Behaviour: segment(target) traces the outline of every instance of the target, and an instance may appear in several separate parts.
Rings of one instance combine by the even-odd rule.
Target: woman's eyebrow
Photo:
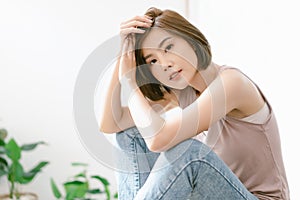
[[[151,58],[152,54],[148,54],[148,55],[144,57],[144,60],[147,60],[150,56]]]
[[[158,48],[161,48],[166,40],[171,39],[171,37],[167,37],[161,41],[158,46]]]
[[[170,36],[165,38],[159,43],[158,48],[160,49],[163,45],[165,42],[166,41],[172,38]],[[148,55],[143,58],[146,60],[153,55],[151,54]]]

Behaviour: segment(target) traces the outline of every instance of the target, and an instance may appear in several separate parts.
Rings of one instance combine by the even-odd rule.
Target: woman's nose
[[[173,64],[173,62],[168,60],[169,61],[165,60],[167,61],[162,61],[161,65],[162,65],[163,70],[166,71],[170,68],[172,68]]]
[[[173,66],[169,65],[165,65],[167,66],[163,66],[163,70],[166,71]]]

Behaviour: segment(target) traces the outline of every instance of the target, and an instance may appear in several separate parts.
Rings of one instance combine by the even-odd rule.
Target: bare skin
[[[114,133],[136,125],[139,129],[147,144],[150,150],[158,152],[164,151],[183,141],[196,135],[208,129],[211,125],[225,116],[240,118],[246,117],[259,111],[264,106],[264,100],[256,87],[250,80],[237,70],[231,69],[225,70],[220,73],[220,66],[212,62],[208,68],[200,71],[196,70],[197,58],[192,47],[184,40],[178,36],[172,34],[162,30],[152,30],[142,44],[143,54],[148,64],[151,64],[150,70],[155,77],[162,83],[172,88],[174,92],[166,93],[165,100],[157,102],[149,102],[143,95],[137,86],[134,74],[135,68],[134,52],[128,50],[133,49],[134,42],[132,38],[132,34],[144,34],[141,30],[136,29],[135,27],[150,27],[151,21],[145,16],[138,16],[122,23],[120,33],[122,40],[122,46],[125,53],[121,56],[116,65],[113,76],[110,81],[110,87],[108,91],[105,95],[104,113],[100,121],[100,130],[107,133]],[[165,112],[171,108],[178,106],[176,92],[181,90],[188,86],[200,91],[199,97],[191,104],[179,113],[163,118],[160,116],[161,112]],[[128,107],[122,107],[120,101],[120,80],[130,86],[131,92]],[[153,109],[154,104],[159,105],[159,109]]]

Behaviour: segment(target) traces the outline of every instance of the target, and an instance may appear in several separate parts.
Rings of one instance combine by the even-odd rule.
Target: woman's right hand
[[[147,28],[151,27],[151,26],[153,22],[149,16],[145,15],[143,16],[136,16],[128,20],[121,23],[120,28],[120,34],[122,45],[123,45],[125,40],[127,39],[129,35],[137,34],[141,34],[145,32],[146,31],[139,28],[137,27],[142,27]]]
[[[146,31],[142,29],[140,29],[140,27],[145,28],[149,28],[152,24],[152,20],[147,16],[136,16],[122,23],[121,24],[120,28],[121,46],[121,56],[119,68],[119,80],[121,81],[124,76],[128,79],[135,81],[135,59],[134,54],[135,42],[135,38],[134,34],[142,34]]]
[[[133,121],[129,110],[127,106],[122,106],[121,95],[121,89],[120,84],[123,77],[127,75],[126,79],[131,78],[127,76],[132,76],[132,79],[136,78],[132,74],[127,72],[135,70],[135,66],[133,52],[127,50],[134,48],[134,34],[143,34],[145,31],[136,27],[142,27],[146,28],[151,27],[152,23],[149,17],[143,16],[136,16],[129,20],[122,22],[120,26],[121,47],[120,56],[115,66],[115,68],[107,89],[105,90],[103,95],[104,99],[100,106],[101,113],[99,117],[100,119],[100,131],[107,133],[115,133],[128,128],[134,126],[134,122]]]

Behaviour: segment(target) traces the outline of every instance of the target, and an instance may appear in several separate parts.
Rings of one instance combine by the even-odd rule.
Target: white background
[[[185,0],[143,1],[138,0],[120,1],[115,0],[105,1],[89,0],[85,1],[73,0],[53,1],[39,0],[20,1],[12,0],[1,0],[0,5],[0,126],[9,130],[9,136],[15,137],[20,144],[43,140],[47,142],[47,146],[40,147],[32,153],[24,154],[23,160],[25,168],[29,168],[41,160],[47,160],[51,162],[32,183],[24,187],[24,190],[37,193],[41,199],[54,199],[51,192],[49,178],[53,177],[58,184],[65,181],[67,177],[81,170],[70,167],[70,162],[76,161],[89,163],[89,173],[102,175],[112,183],[112,191],[116,191],[116,183],[113,171],[96,162],[83,146],[76,131],[73,116],[73,92],[77,74],[81,66],[90,53],[106,40],[118,34],[120,22],[133,16],[143,14],[146,9],[153,5],[163,9],[167,8],[175,10],[187,17],[203,32],[211,43],[214,61],[219,64],[226,64],[240,68],[254,80],[264,92],[273,107],[276,114],[281,133],[282,149],[291,192],[291,199],[300,199],[300,191],[295,188],[300,177],[300,165],[297,161],[298,143],[298,130],[299,98],[297,86],[300,85],[298,75],[298,48],[300,44],[298,22],[300,15],[297,0],[288,0],[284,1],[264,0],[241,1],[237,0],[190,0],[190,13],[185,13]],[[6,192],[6,182],[1,178],[0,183],[0,194]]]

